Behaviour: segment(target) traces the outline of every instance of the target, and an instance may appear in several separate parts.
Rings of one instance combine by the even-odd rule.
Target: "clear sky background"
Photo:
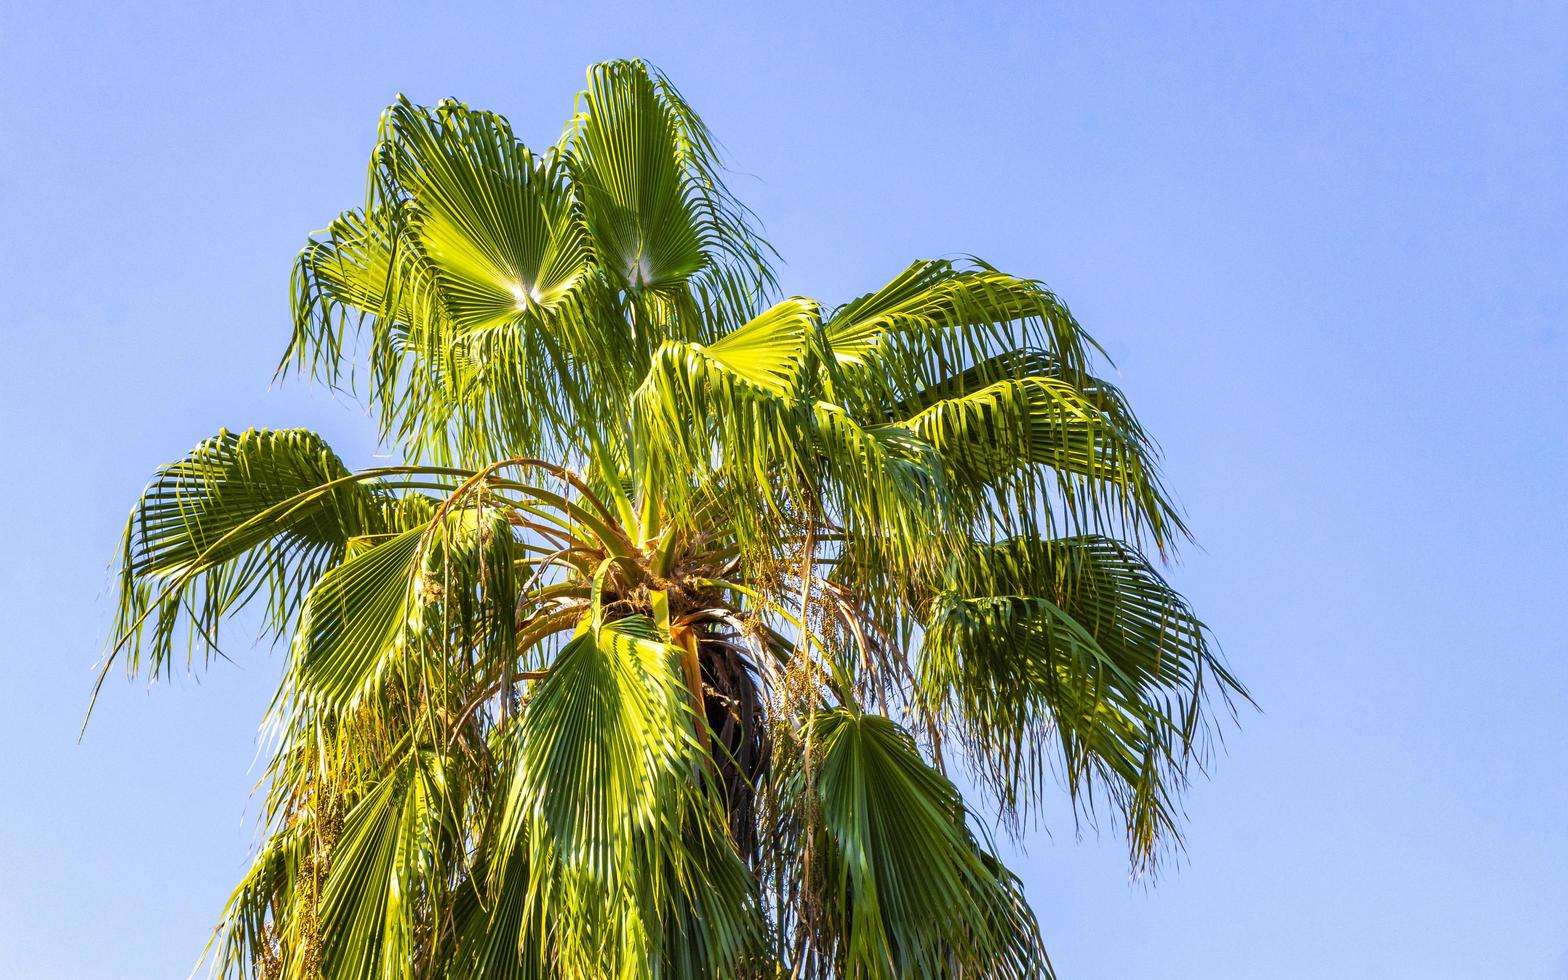
[[[1063,978],[1568,978],[1568,530],[1563,481],[1568,477],[1568,7],[1561,3],[914,4],[328,4],[17,3],[0,3],[0,513],[6,515],[0,576],[0,977],[76,980],[185,977],[256,840],[257,725],[278,675],[279,653],[237,649],[237,663],[157,688],[113,679],[83,743],[75,739],[113,607],[106,573],[127,511],[152,470],[220,428],[313,426],[354,466],[376,460],[374,432],[360,407],[317,388],[268,385],[289,331],[288,269],[306,234],[359,201],[379,111],[400,91],[421,102],[451,96],[508,114],[526,141],[554,140],[592,60],[642,55],[668,71],[725,143],[740,193],[784,256],[783,288],[834,303],[883,283],[913,258],[969,252],[1055,287],[1116,358],[1120,382],[1167,451],[1167,473],[1201,541],[1170,574],[1208,620],[1264,710],[1244,715],[1208,778],[1190,792],[1188,853],[1155,882],[1129,883],[1121,840],[1057,820],[1015,856]]]

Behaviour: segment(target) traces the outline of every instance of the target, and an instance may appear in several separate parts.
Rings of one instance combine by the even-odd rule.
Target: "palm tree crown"
[[[217,652],[220,622],[252,603],[289,652],[269,723],[277,736],[266,783],[267,840],[228,904],[210,950],[218,972],[241,978],[736,977],[1034,977],[1050,973],[1032,911],[943,768],[961,762],[1010,828],[1060,784],[1085,813],[1102,802],[1126,830],[1135,867],[1149,867],[1176,833],[1176,797],[1214,730],[1211,708],[1246,694],[1218,661],[1204,627],[1142,554],[1167,551],[1186,532],[1157,475],[1153,445],[1117,389],[1094,375],[1099,350],[1051,291],[978,262],[918,261],[882,287],[834,308],[776,294],[768,247],[723,184],[710,134],[666,78],[638,61],[595,65],[560,142],[535,153],[499,117],[449,100],[429,109],[400,100],[383,114],[365,201],[308,242],[293,273],[294,334],[281,370],[358,386],[408,463],[353,473],[310,431],[221,432],[155,475],[125,532],[114,658],[153,678]]]

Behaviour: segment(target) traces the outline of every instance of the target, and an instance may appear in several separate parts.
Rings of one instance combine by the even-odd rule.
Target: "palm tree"
[[[1079,813],[1114,812],[1141,870],[1177,838],[1177,796],[1216,728],[1211,709],[1246,694],[1218,661],[1205,628],[1145,557],[1187,533],[1156,472],[1155,448],[1116,388],[1092,374],[1100,351],[1051,291],[978,262],[918,261],[882,287],[830,310],[801,296],[776,300],[770,250],[723,184],[710,134],[666,78],[638,61],[595,65],[560,142],[536,154],[518,141],[504,118],[447,100],[430,109],[401,99],[382,116],[365,202],[310,240],[293,273],[294,334],[280,371],[358,387],[408,462],[353,473],[310,431],[223,431],[157,473],[127,523],[113,660],[154,678],[218,653],[220,624],[248,605],[289,651],[268,724],[277,737],[265,784],[266,842],[229,901],[209,951],[218,973],[241,978],[736,977],[1037,977],[1051,972],[1031,909],[944,768],[960,762],[1010,833],[1028,826],[1046,795],[1064,786]]]

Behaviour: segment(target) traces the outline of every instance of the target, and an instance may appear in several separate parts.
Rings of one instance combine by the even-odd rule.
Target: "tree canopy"
[[[355,389],[406,463],[354,472],[313,432],[223,431],[158,471],[128,520],[112,661],[152,678],[206,663],[235,612],[251,607],[287,652],[267,726],[275,735],[264,787],[267,839],[226,907],[209,953],[219,974],[266,980],[568,977],[1038,977],[1051,973],[1034,915],[984,828],[1024,829],[1046,795],[1064,790],[1084,816],[1103,812],[1125,830],[1133,866],[1148,869],[1179,836],[1179,795],[1241,687],[1219,660],[1208,632],[1147,556],[1168,554],[1188,533],[1158,474],[1156,448],[1119,390],[1097,374],[1105,356],[1050,289],[978,261],[918,260],[883,285],[837,306],[777,294],[770,248],[726,185],[712,136],[669,80],[642,62],[594,65],[559,142],[530,150],[501,116],[448,100],[427,108],[400,99],[382,115],[364,202],[309,239],[292,273],[293,332],[280,372]],[[966,803],[947,772],[969,771],[981,802]]]

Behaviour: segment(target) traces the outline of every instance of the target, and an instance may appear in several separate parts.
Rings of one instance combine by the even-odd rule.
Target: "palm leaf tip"
[[[179,626],[187,625],[193,648],[216,654],[218,627],[228,614],[260,593],[268,598],[267,626],[276,633],[289,622],[310,582],[340,558],[349,538],[379,526],[378,500],[374,490],[356,481],[319,435],[305,431],[250,430],[237,434],[225,430],[159,471],[147,487],[128,520],[121,551],[119,602],[114,632],[114,652],[129,650],[128,666],[136,671],[144,659],[154,676],[169,668]]]
[[[924,708],[954,726],[978,762],[980,771],[1008,810],[1024,811],[1046,786],[1051,772],[1061,773],[1073,798],[1092,813],[1092,797],[1102,793],[1120,814],[1136,866],[1153,867],[1163,843],[1180,843],[1178,797],[1191,772],[1203,766],[1211,737],[1220,730],[1212,708],[1233,719],[1235,700],[1250,697],[1220,659],[1206,627],[1143,557],[1122,542],[1096,536],[1050,539],[1020,538],[978,548],[954,560],[946,589],[931,602],[919,671],[919,696]]]

